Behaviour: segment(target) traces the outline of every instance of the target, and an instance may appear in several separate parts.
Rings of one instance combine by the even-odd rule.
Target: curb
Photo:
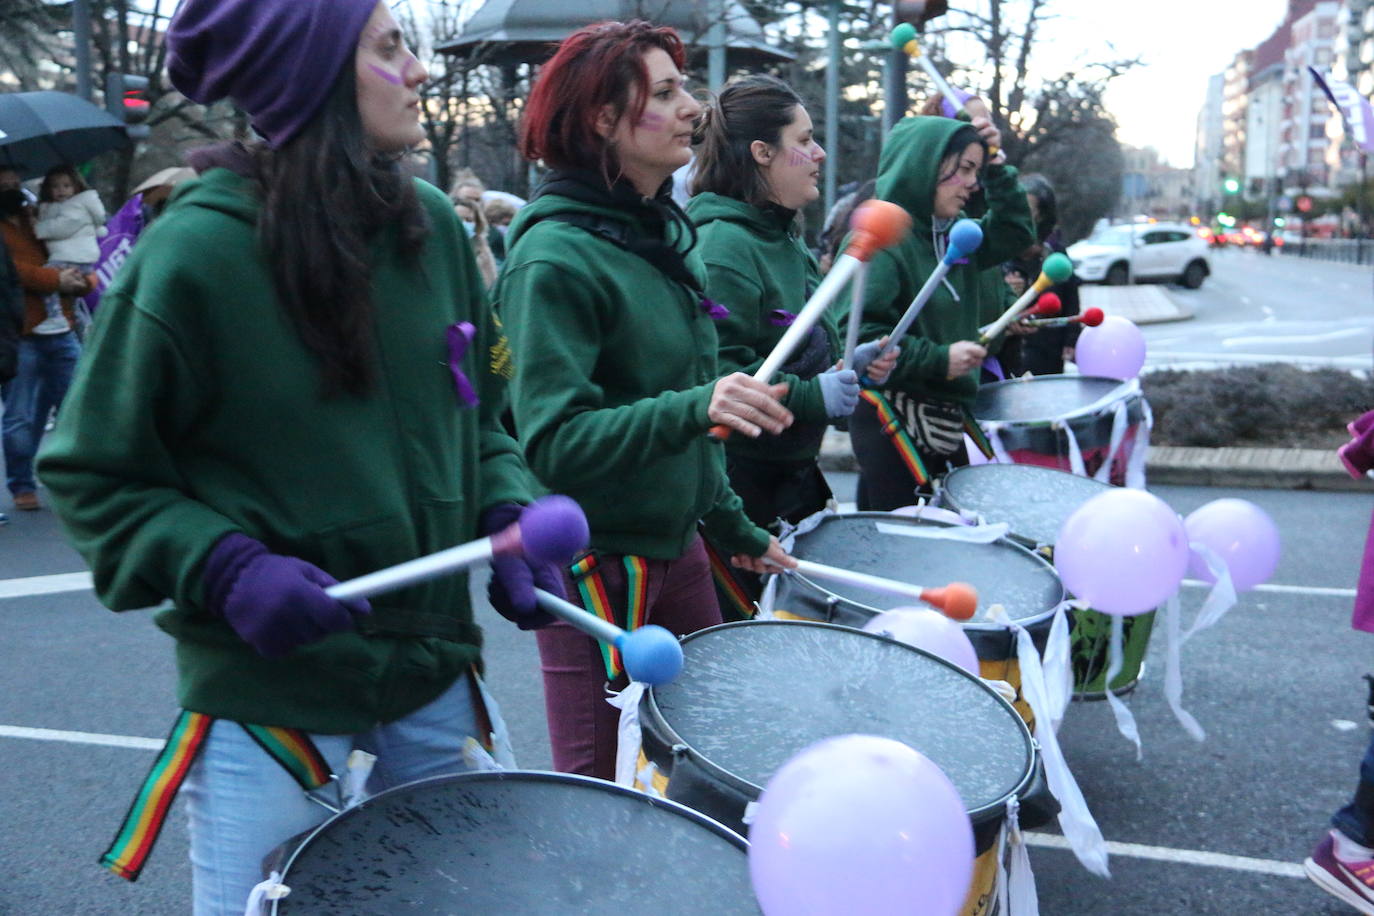
[[[1146,472],[1150,484],[1217,487],[1370,492],[1370,481],[1351,478],[1332,450],[1261,448],[1203,448],[1154,446],[1147,459]],[[846,434],[831,431],[827,433],[817,462],[823,471],[855,473],[858,465]]]

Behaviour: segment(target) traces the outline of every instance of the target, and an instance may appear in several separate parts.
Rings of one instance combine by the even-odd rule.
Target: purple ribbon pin
[[[774,309],[769,312],[767,316],[769,323],[778,327],[787,327],[794,323],[796,316],[795,314],[783,309]]]
[[[475,337],[475,327],[469,322],[459,322],[447,327],[446,332],[449,358],[448,366],[452,374],[457,395],[466,407],[474,407],[480,402],[477,393],[461,368],[462,360]]]
[[[703,297],[699,304],[702,310],[714,321],[719,321],[724,319],[729,316],[730,312],[725,306],[710,299]]]

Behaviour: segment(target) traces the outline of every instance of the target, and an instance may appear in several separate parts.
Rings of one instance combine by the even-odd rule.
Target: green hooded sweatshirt
[[[359,618],[359,630],[331,635],[274,660],[261,657],[204,604],[201,569],[213,545],[228,532],[243,532],[277,553],[305,559],[341,581],[477,538],[479,511],[503,501],[528,502],[531,484],[515,443],[498,425],[509,349],[492,319],[463,230],[443,193],[417,180],[414,186],[434,228],[416,262],[400,259],[394,229],[383,230],[372,246],[376,383],[366,396],[322,397],[319,361],[304,345],[278,301],[267,257],[256,238],[257,184],[221,167],[179,187],[165,213],[145,233],[103,298],[90,340],[38,468],[70,537],[91,566],[99,599],[115,611],[171,602],[156,620],[176,641],[182,707],[232,720],[330,733],[352,733],[402,716],[434,699],[478,660],[481,632],[472,620],[466,575],[452,575],[371,599],[373,614]],[[460,365],[482,399],[474,409],[459,402],[450,370],[446,328],[463,320],[476,326],[476,336]]]
[[[721,374],[739,371],[753,375],[787,329],[788,317],[797,315],[821,281],[816,261],[794,230],[793,215],[780,209],[761,209],[733,198],[706,191],[690,199],[686,211],[700,233],[697,248],[706,267],[706,296],[730,310],[717,324]],[[818,325],[825,337],[824,351],[808,355],[802,377],[785,370],[769,381],[789,383],[790,389],[783,402],[795,415],[795,424],[778,437],[765,432],[756,439],[731,435],[726,450],[756,461],[796,461],[816,457],[828,419],[817,373],[830,367],[838,358],[840,345],[833,315],[825,314]],[[799,370],[795,353],[785,369]]]
[[[712,541],[728,551],[760,556],[767,550],[768,534],[749,521],[726,479],[723,445],[707,437],[707,408],[718,376],[716,329],[700,293],[615,242],[557,218],[558,214],[579,214],[603,220],[630,239],[661,239],[675,250],[699,289],[704,273],[683,217],[663,219],[664,202],[654,207],[621,187],[615,195],[585,178],[576,197],[544,191],[519,211],[507,234],[507,259],[494,295],[518,364],[510,390],[516,429],[530,467],[545,486],[576,499],[588,515],[593,549],[669,560],[683,555],[702,520]]]
[[[981,175],[989,210],[980,220],[984,240],[967,264],[955,264],[938,287],[900,343],[902,354],[883,389],[902,391],[917,400],[940,400],[972,405],[978,385],[978,370],[947,380],[949,345],[962,340],[976,341],[985,306],[979,273],[1015,256],[1034,242],[1029,206],[1013,167],[989,164]],[[953,135],[968,124],[942,117],[908,117],[896,124],[882,147],[875,196],[901,205],[913,218],[911,233],[896,246],[876,253],[871,263],[864,294],[861,339],[870,340],[890,333],[940,259],[935,247],[938,236],[942,252],[948,226],[937,232],[933,224],[933,204],[941,156]],[[847,320],[848,305],[842,307],[841,321]]]

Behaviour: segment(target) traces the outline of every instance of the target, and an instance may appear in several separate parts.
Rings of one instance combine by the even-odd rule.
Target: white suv
[[[1101,282],[1111,285],[1123,285],[1132,280],[1175,280],[1190,289],[1197,289],[1211,272],[1207,244],[1190,225],[1169,223],[1110,225],[1098,230],[1089,237],[1070,246],[1067,250],[1079,279],[1085,282]]]

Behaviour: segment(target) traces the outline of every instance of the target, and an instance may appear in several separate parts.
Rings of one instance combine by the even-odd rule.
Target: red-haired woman
[[[721,620],[697,523],[745,569],[792,564],[775,539],[748,520],[726,479],[721,445],[706,436],[712,424],[724,424],[739,434],[780,433],[793,419],[781,402],[786,385],[766,385],[740,373],[718,378],[716,320],[721,309],[703,296],[704,267],[693,251],[695,230],[670,197],[672,172],[689,161],[693,125],[701,107],[684,89],[682,44],[673,30],[639,22],[594,24],[571,35],[543,68],[526,107],[521,152],[552,170],[508,230],[506,263],[495,296],[515,353],[512,412],[529,465],[545,486],[578,499],[591,523],[592,553],[573,566],[571,597],[626,626],[654,622],[682,635]],[[610,778],[614,773],[617,713],[606,701],[605,685],[624,685],[617,658],[565,624],[554,624],[538,632],[554,764],[557,769]]]

